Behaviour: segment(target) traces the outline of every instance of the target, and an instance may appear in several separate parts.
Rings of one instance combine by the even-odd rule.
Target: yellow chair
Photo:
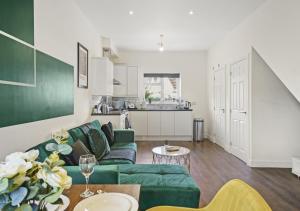
[[[146,211],[273,211],[266,202],[258,192],[246,183],[238,179],[234,179],[226,183],[217,193],[213,199],[206,207],[197,209],[177,207],[166,206],[162,206],[151,208]]]

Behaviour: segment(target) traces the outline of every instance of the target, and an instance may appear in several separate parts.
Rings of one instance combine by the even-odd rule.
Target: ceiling
[[[118,49],[139,50],[145,50],[150,51],[158,49],[160,40],[160,34],[164,34],[164,42],[165,50],[173,51],[194,50],[199,50],[206,49],[219,40],[240,23],[266,0],[74,0],[78,5],[82,11],[95,27],[102,36],[110,37]],[[193,10],[194,14],[189,14],[189,10]],[[133,15],[129,15],[129,11],[133,11]]]

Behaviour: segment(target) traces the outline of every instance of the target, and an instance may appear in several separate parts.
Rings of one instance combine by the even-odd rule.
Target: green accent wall
[[[74,111],[74,67],[39,51],[36,51],[36,87],[26,87],[2,84],[0,84],[0,127],[2,127],[41,120],[68,115],[72,115]]]
[[[34,49],[2,35],[0,33],[0,48],[1,46],[0,55],[0,80],[6,81],[23,83],[30,84],[34,84]]]
[[[0,30],[1,30],[30,44],[34,46],[34,4],[33,0],[0,0]]]

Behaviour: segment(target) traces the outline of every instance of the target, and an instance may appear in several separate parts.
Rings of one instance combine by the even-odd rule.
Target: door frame
[[[231,144],[232,133],[231,129],[232,107],[232,99],[231,101],[232,93],[232,88],[231,84],[232,80],[232,67],[233,65],[242,61],[245,60],[247,64],[246,63],[247,69],[247,84],[248,88],[247,92],[248,94],[247,113],[245,121],[246,121],[246,129],[247,127],[246,135],[247,139],[246,141],[247,145],[246,154],[245,160],[241,158],[238,158],[247,164],[248,165],[249,165],[250,159],[251,146],[250,142],[251,138],[250,135],[251,125],[250,127],[251,119],[251,112],[250,114],[251,108],[251,85],[250,81],[251,77],[251,59],[249,55],[247,56],[241,57],[241,58],[235,61],[230,63],[229,68],[229,75],[228,79],[229,89],[228,95],[229,103],[229,123],[228,127],[229,127],[228,133],[229,131],[228,138],[229,138],[228,143],[229,145],[228,150],[232,155]]]
[[[227,70],[226,65],[220,65],[216,68],[217,69],[213,68],[213,115],[213,124],[213,142],[225,149],[227,145],[227,96],[228,98],[227,89],[227,79],[226,74]],[[215,129],[216,122],[215,115],[216,117],[215,100],[215,76],[216,72],[220,72],[218,71],[224,71],[224,84],[225,92],[224,90],[225,95],[224,104],[224,138],[222,145],[221,143],[217,141],[216,132],[216,127]]]

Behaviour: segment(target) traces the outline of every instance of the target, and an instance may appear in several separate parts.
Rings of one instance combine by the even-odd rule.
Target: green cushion
[[[142,211],[150,208],[156,206],[166,205],[173,206],[181,206],[186,207],[197,208],[199,204],[200,191],[197,185],[193,179],[188,173],[185,167],[174,165],[162,165],[140,164],[134,165],[119,165],[120,173],[120,184],[141,184],[140,203],[140,208]]]
[[[114,143],[111,147],[111,149],[132,149],[136,151],[137,151],[137,147],[136,143],[126,143],[120,142],[122,143]]]
[[[95,129],[90,129],[88,133],[88,138],[89,144],[93,153],[98,161],[102,159],[104,156],[110,152],[110,148],[107,140],[103,132],[99,131]]]
[[[85,135],[79,127],[71,129],[68,131],[70,135],[74,141],[81,140],[83,144],[85,144],[86,147],[90,150],[92,149],[90,148],[87,136]]]
[[[90,123],[95,129],[96,129],[100,131],[101,129],[101,125],[99,121],[97,120],[95,120]]]

